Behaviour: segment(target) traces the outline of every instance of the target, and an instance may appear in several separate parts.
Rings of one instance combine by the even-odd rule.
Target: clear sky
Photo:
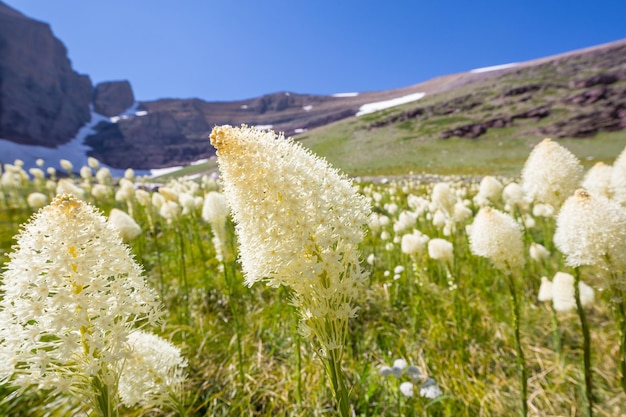
[[[35,19],[49,23],[54,33],[67,46],[74,69],[90,76],[93,83],[125,79],[131,82],[136,98],[143,101],[161,98],[200,98],[211,101],[240,100],[280,91],[315,94],[374,91],[404,87],[441,75],[467,71],[476,68],[529,60],[626,38],[626,0],[455,0],[403,1],[340,0],[105,0],[3,0],[10,6]]]

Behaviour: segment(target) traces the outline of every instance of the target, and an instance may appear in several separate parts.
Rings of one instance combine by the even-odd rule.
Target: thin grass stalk
[[[186,259],[185,244],[182,231],[181,225],[177,223],[176,227],[176,231],[179,243],[179,272],[181,279],[183,287],[183,313],[186,321],[190,319],[189,292],[189,287],[187,274],[186,267]]]
[[[620,347],[619,352],[620,356],[619,360],[620,364],[620,384],[622,389],[626,394],[626,310],[625,303],[626,303],[624,290],[617,290],[618,294],[616,302],[618,303],[616,309],[618,313],[618,318],[620,341]]]
[[[583,363],[585,387],[585,399],[586,413],[587,417],[593,417],[593,391],[591,363],[590,333],[583,306],[581,302],[579,285],[581,276],[580,269],[575,267],[575,280],[574,285],[576,306],[583,334]]]
[[[509,273],[510,274],[506,274],[510,293],[510,298],[513,315],[513,323],[515,339],[516,356],[521,390],[521,394],[520,398],[521,402],[521,415],[524,417],[528,416],[528,394],[527,379],[528,371],[526,366],[525,359],[521,343],[520,330],[520,308],[515,281],[513,275]]]
[[[234,323],[236,344],[237,348],[238,369],[239,381],[242,388],[245,386],[245,374],[243,364],[242,328],[240,317],[244,316],[240,312],[238,307],[241,302],[238,290],[238,283],[236,279],[236,265],[234,261],[223,263],[224,277],[227,288],[232,319]]]

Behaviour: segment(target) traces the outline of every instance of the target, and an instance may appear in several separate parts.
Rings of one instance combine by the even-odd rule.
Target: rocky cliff
[[[67,142],[90,118],[89,106],[92,94],[92,86],[89,78],[74,71],[68,58],[66,48],[53,34],[48,24],[30,19],[0,1],[0,137],[22,144],[52,146]]]

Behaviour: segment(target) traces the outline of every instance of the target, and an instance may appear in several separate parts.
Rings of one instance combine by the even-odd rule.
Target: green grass
[[[360,249],[364,259],[373,254],[373,264],[364,264],[370,277],[360,299],[358,316],[352,321],[343,365],[351,387],[350,400],[357,416],[513,416],[519,408],[519,394],[509,299],[505,279],[486,260],[470,254],[465,227],[472,219],[459,224],[449,237],[429,219],[429,211],[421,212],[406,231],[393,231],[402,211],[411,211],[409,195],[430,199],[431,185],[413,180],[399,180],[386,184],[362,183],[361,192],[372,198],[374,211],[390,218],[389,226],[369,228]],[[163,286],[162,300],[168,312],[164,326],[158,332],[181,348],[189,363],[189,376],[183,398],[189,416],[336,416],[328,381],[311,344],[296,333],[298,314],[289,302],[289,290],[257,284],[246,288],[238,264],[225,265],[232,275],[224,276],[211,241],[211,226],[200,219],[199,209],[172,223],[134,202],[133,213],[144,233],[130,245],[133,253],[145,271],[145,278],[156,288]],[[563,349],[560,357],[555,350],[549,307],[535,300],[541,277],[564,271],[563,258],[552,244],[555,219],[536,218],[537,225],[525,233],[525,246],[534,241],[546,245],[553,255],[541,264],[528,258],[518,277],[523,296],[521,336],[530,372],[529,393],[531,416],[583,415],[581,384],[582,337],[575,313],[559,314],[559,334]],[[337,150],[330,155],[357,174],[421,171],[462,173],[465,166],[468,173],[505,173],[522,164],[534,139],[516,139],[497,145],[498,136],[483,140],[492,144],[489,154],[482,153],[482,164],[477,164],[476,142],[465,140],[436,141],[404,140],[395,145],[408,147],[389,161],[384,146],[361,130],[349,141],[329,137],[318,146]],[[617,331],[608,294],[598,291],[596,303],[587,311],[593,338],[593,368],[598,416],[626,415],[626,396],[618,385]],[[10,189],[4,188],[0,216],[2,262],[7,261],[13,236],[33,212],[24,204],[26,195],[37,188],[30,181]],[[0,405],[0,416],[70,416],[81,399],[50,398],[33,390]],[[402,252],[396,239],[416,228],[432,238],[442,237],[454,244],[455,258],[449,274],[442,263],[429,258],[426,251],[410,257]],[[411,380],[405,373],[401,378],[380,376],[379,369],[401,357],[419,368],[423,378],[416,383],[414,398],[404,397],[399,391],[399,383]],[[599,160],[617,151],[625,136],[607,133],[592,149],[579,140],[563,141],[575,153]],[[436,379],[444,395],[436,400],[419,397],[419,386],[427,376]],[[110,199],[98,202],[86,197],[106,213],[113,207],[128,210],[126,203]],[[471,201],[478,185],[471,182],[450,182]],[[168,415],[168,410],[123,410],[123,416]],[[599,276],[585,275],[584,280],[597,289],[604,284]],[[374,150],[371,155],[355,151],[353,140]],[[211,190],[204,184],[192,192],[199,197]],[[192,190],[183,181],[167,185],[184,190]],[[189,299],[184,295],[184,279],[190,284]],[[12,389],[0,386],[0,394],[8,394]],[[450,289],[450,281],[457,282],[457,290]],[[391,235],[383,240],[383,229]],[[474,214],[479,207],[469,204]],[[403,271],[393,275],[399,265]]]
[[[450,121],[431,122],[427,121],[420,126],[418,132],[407,135],[406,129],[400,129],[393,125],[373,130],[367,130],[352,122],[349,126],[339,123],[316,130],[314,135],[302,136],[300,142],[352,176],[361,176],[408,175],[412,173],[479,175],[505,175],[514,176],[520,172],[530,150],[545,137],[541,136],[528,136],[520,135],[519,124],[512,128],[489,129],[486,134],[477,139],[452,138],[444,140],[431,136],[440,129],[429,130],[429,126],[435,123],[454,123]],[[626,130],[616,132],[602,132],[593,138],[556,139],[559,143],[571,150],[588,167],[599,161],[611,164],[617,156],[626,146]],[[457,121],[463,118],[459,117],[452,120]]]

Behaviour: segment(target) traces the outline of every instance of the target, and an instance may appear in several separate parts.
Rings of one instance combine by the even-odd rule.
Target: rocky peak
[[[110,117],[117,116],[133,105],[135,100],[131,85],[127,80],[115,81],[105,82],[97,84],[94,90],[93,99],[94,111],[100,114]]]
[[[0,1],[0,138],[20,143],[52,147],[69,141],[90,118],[89,106],[92,93],[92,86],[89,78],[74,71],[68,58],[66,48],[53,34],[48,24],[28,18]]]

